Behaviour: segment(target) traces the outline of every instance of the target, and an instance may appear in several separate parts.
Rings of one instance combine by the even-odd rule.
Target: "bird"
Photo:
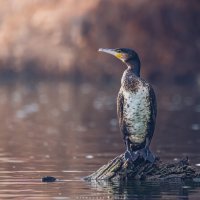
[[[124,63],[126,64],[127,68],[124,72],[121,79],[121,86],[117,98],[117,113],[119,124],[120,129],[122,133],[124,142],[126,147],[125,155],[125,159],[133,162],[137,160],[138,158],[142,158],[146,161],[152,163],[156,160],[154,154],[150,151],[149,147],[154,133],[156,121],[157,110],[157,106],[155,93],[153,87],[145,80],[140,77],[140,71],[141,63],[138,55],[135,50],[127,48],[118,48],[114,49],[106,48],[100,48],[98,51],[113,55]]]

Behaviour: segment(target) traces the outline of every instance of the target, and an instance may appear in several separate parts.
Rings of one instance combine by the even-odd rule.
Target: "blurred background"
[[[89,174],[108,161],[124,151],[122,137],[119,131],[116,113],[116,99],[120,84],[120,80],[125,67],[120,61],[111,56],[97,53],[98,48],[107,48],[126,47],[135,49],[141,58],[142,68],[142,77],[152,84],[156,93],[158,104],[158,114],[155,134],[151,146],[152,151],[164,160],[177,160],[188,155],[193,165],[200,166],[200,65],[200,0],[185,1],[181,0],[130,0],[27,0],[0,0],[0,172],[0,197],[16,196],[16,191],[20,191],[20,195],[24,197],[28,194],[33,197],[44,196],[56,196],[59,187],[59,196],[71,196],[79,194],[89,194],[93,192],[81,182],[73,181]],[[33,183],[45,175],[52,175],[63,180],[69,180],[65,184],[54,189]],[[156,195],[164,195],[159,187]],[[152,194],[147,193],[148,200]],[[179,191],[172,194],[183,194]],[[100,196],[103,192],[99,188]]]
[[[92,0],[85,1],[77,0],[35,0],[25,1],[8,0],[0,2],[0,68],[2,76],[7,75],[44,77],[49,76],[82,78],[86,78],[95,81],[100,78],[119,78],[123,69],[120,62],[110,57],[102,56],[97,53],[98,47],[125,47],[134,48],[141,55],[143,76],[148,77],[153,80],[162,80],[193,81],[199,75],[200,31],[200,4],[198,0],[186,1],[179,0],[159,1],[140,0],[128,1],[112,0],[108,1]]]

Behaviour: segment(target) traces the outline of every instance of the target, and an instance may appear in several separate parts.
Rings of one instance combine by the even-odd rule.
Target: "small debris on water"
[[[57,179],[55,177],[49,176],[44,176],[46,177],[42,177],[42,182],[55,182]]]
[[[45,158],[50,158],[50,155],[46,154],[48,155],[45,155]]]
[[[188,189],[192,187],[189,186],[182,186],[183,189]]]
[[[196,131],[200,130],[200,124],[192,124],[191,129],[195,131]]]
[[[95,157],[92,155],[86,155],[86,158],[89,159],[93,159]]]

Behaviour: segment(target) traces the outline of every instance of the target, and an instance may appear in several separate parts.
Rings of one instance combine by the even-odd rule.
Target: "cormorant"
[[[119,122],[120,129],[123,134],[123,138],[126,146],[125,158],[134,161],[139,157],[142,157],[146,161],[152,162],[156,159],[149,149],[150,142],[153,136],[156,120],[157,108],[156,103],[156,99],[154,91],[151,85],[146,81],[140,77],[140,60],[137,54],[134,50],[126,48],[108,49],[99,48],[99,51],[114,55],[116,57],[127,65],[127,69],[125,70],[121,79],[121,87],[118,94],[117,101],[117,111]]]

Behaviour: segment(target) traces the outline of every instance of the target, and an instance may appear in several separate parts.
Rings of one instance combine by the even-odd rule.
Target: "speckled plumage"
[[[117,110],[121,132],[123,133],[124,138],[128,138],[130,142],[132,151],[145,147],[147,137],[150,142],[154,132],[156,116],[156,100],[154,92],[151,86],[144,80],[137,76],[133,73],[132,69],[128,68],[124,73],[121,80],[121,87],[118,95],[117,102]]]
[[[125,159],[134,161],[140,157],[149,162],[154,163],[155,157],[150,151],[149,147],[154,131],[156,119],[156,100],[154,92],[152,88],[149,83],[144,80],[140,78],[140,60],[137,54],[134,50],[126,48],[108,49],[102,48],[98,50],[106,53],[113,55],[119,59],[127,65],[127,68],[124,73],[121,80],[121,87],[118,95],[117,102],[117,110],[119,121],[120,128],[122,133],[126,148]]]

